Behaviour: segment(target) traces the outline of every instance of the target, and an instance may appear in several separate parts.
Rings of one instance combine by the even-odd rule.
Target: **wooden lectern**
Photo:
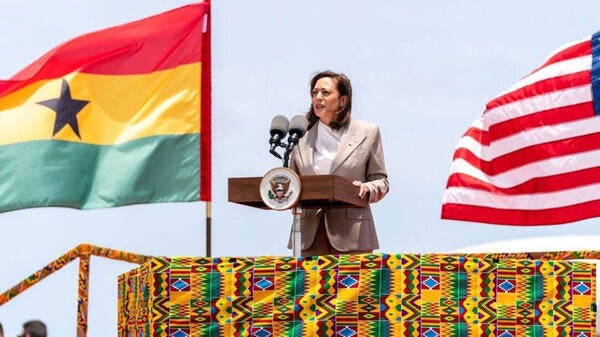
[[[293,209],[293,214],[292,243],[294,256],[300,256],[300,217],[302,208],[324,208],[347,207],[368,207],[368,198],[362,199],[358,198],[359,187],[354,185],[347,180],[341,177],[333,175],[307,175],[305,176],[300,176],[301,189],[300,198],[297,205]],[[247,177],[243,178],[228,178],[228,201],[248,206],[264,209],[269,209],[262,200],[259,188],[262,177]]]
[[[352,185],[352,183],[341,177],[333,175],[307,175],[305,176],[300,176],[301,186],[300,202],[303,208],[312,208],[353,207],[368,207],[368,199],[360,199],[358,196],[359,187]],[[248,177],[244,178],[228,178],[228,201],[248,206],[264,209],[269,209],[263,202],[259,192],[259,185],[262,177]]]

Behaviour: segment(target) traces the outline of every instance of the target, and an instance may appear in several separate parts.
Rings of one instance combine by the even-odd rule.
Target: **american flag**
[[[511,225],[544,225],[565,223],[600,216],[600,115],[600,31],[590,37],[564,45],[547,57],[540,66],[488,103],[484,112],[469,128],[459,141],[454,155],[442,205],[442,218],[469,221]]]

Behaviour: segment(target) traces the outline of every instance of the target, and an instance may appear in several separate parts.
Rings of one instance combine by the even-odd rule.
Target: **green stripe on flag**
[[[30,207],[57,206],[90,209],[140,203],[193,201],[199,200],[199,134],[148,137],[116,145],[105,146],[54,140],[34,141],[0,146],[0,212]]]

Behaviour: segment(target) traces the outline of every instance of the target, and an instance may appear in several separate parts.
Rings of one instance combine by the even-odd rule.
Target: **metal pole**
[[[206,205],[206,256],[209,257],[211,256],[211,212],[211,202],[207,200]]]
[[[300,203],[297,203],[293,208],[293,215],[292,238],[292,249],[294,257],[299,257],[301,254],[301,219],[302,211]]]

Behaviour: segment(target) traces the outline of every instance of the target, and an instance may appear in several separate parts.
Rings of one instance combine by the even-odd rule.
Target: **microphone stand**
[[[292,247],[293,257],[299,257],[301,254],[301,225],[302,209],[299,200],[292,208],[293,221],[292,228]]]
[[[292,243],[292,247],[293,257],[297,257],[301,256],[301,226],[302,208],[299,200],[292,208],[293,223],[292,224]],[[283,167],[289,168],[289,158],[292,151],[294,147],[297,143],[297,139],[292,139],[289,143],[284,154],[283,163]]]
[[[300,200],[292,208],[293,221],[292,228],[292,251],[294,257],[299,257],[301,254],[301,224],[302,210]],[[289,159],[291,152],[305,132],[305,130],[300,134],[293,131],[288,139],[288,144],[286,144],[280,140],[275,140],[272,147],[269,152],[279,159],[282,159],[281,155],[277,152],[275,150],[277,146],[284,148],[285,150],[283,157],[283,167],[289,168]]]
[[[289,168],[289,157],[291,153],[291,149],[287,149],[284,154],[283,159],[283,167],[288,168]]]
[[[292,208],[293,221],[292,228],[291,239],[293,256],[298,258],[301,254],[301,223],[302,209],[299,200]],[[297,144],[297,139],[292,139],[289,144],[279,141],[277,145],[271,148],[269,152],[276,157],[283,160],[283,167],[289,168],[289,158],[294,146]],[[277,152],[275,150],[277,146],[281,147],[285,149],[283,157]]]
[[[303,134],[299,134],[296,132],[291,132],[289,137],[288,138],[288,145],[287,145],[285,153],[284,152],[283,166],[287,168],[289,167],[289,157],[293,149],[298,143]]]

